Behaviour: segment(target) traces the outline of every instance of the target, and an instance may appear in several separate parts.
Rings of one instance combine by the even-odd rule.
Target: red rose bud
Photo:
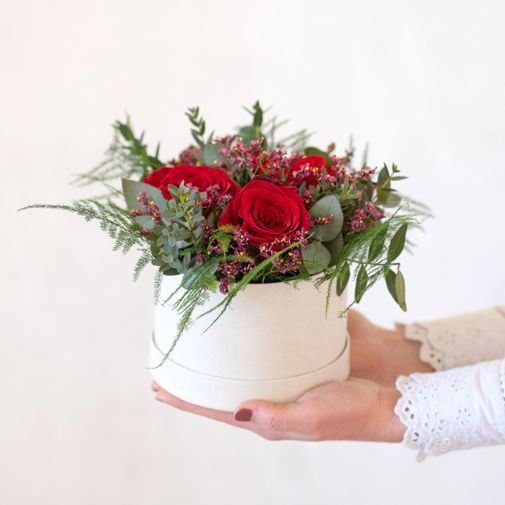
[[[239,190],[239,186],[234,182],[224,170],[207,166],[180,165],[172,167],[161,167],[150,174],[142,181],[160,189],[164,197],[168,200],[173,199],[168,190],[168,185],[180,186],[183,181],[187,185],[193,186],[201,192],[208,192],[206,205],[214,205],[218,200],[227,195],[232,196]]]
[[[289,237],[301,231],[308,231],[311,223],[310,217],[296,188],[289,186],[278,185],[263,179],[255,178],[243,187],[228,204],[221,215],[219,221],[219,225],[232,224],[239,227],[244,233],[248,234],[250,244],[258,248],[261,244],[270,243],[281,237]]]
[[[300,158],[294,161],[287,176],[287,182],[298,186],[305,182],[307,187],[312,186],[317,186],[319,183],[319,179],[323,174],[323,169],[325,168],[328,175],[335,176],[335,170],[332,166],[328,166],[325,158],[321,155],[312,155]]]

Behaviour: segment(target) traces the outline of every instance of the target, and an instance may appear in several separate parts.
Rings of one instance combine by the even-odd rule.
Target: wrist
[[[400,419],[395,413],[395,406],[402,395],[394,388],[381,388],[379,392],[378,399],[377,419],[375,419],[374,424],[378,428],[375,437],[376,441],[389,442],[401,442],[403,438],[406,429]]]

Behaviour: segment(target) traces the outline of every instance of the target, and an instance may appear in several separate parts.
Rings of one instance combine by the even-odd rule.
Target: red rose
[[[218,196],[233,195],[239,190],[239,186],[234,182],[224,170],[207,166],[179,165],[172,167],[162,167],[156,170],[146,177],[143,182],[159,188],[165,198],[169,200],[172,198],[168,190],[168,185],[173,185],[178,186],[183,182],[196,188],[201,192],[206,191],[210,188],[213,195],[217,194]]]
[[[310,217],[296,188],[289,186],[278,185],[263,179],[255,178],[245,185],[228,204],[221,215],[219,221],[219,225],[232,224],[237,226],[250,235],[250,243],[257,246],[262,243],[269,243],[284,236],[290,236],[299,231],[307,231],[311,223]]]
[[[332,167],[327,165],[326,159],[321,155],[311,155],[298,159],[294,161],[288,174],[286,179],[288,183],[299,185],[305,182],[307,187],[312,186],[317,186],[319,183],[317,178],[317,174],[322,174],[324,167],[329,175],[335,175],[335,169]]]

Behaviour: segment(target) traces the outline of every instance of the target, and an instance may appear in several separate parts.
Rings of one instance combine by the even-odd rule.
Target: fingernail
[[[245,421],[243,422],[250,421],[250,420],[252,416],[252,410],[243,408],[237,411],[234,416],[235,420],[240,421]]]
[[[157,392],[159,390],[159,386],[156,382],[152,382],[151,386],[153,391]]]

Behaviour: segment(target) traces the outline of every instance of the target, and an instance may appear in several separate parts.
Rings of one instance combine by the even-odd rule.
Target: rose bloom
[[[258,246],[264,243],[268,243],[285,236],[289,237],[300,231],[307,231],[311,223],[310,217],[296,188],[277,184],[260,178],[255,178],[245,185],[226,206],[219,219],[219,225],[232,224],[237,226],[243,231],[249,234],[249,242],[253,245]]]
[[[327,166],[326,159],[320,155],[311,155],[295,160],[293,163],[287,176],[286,181],[291,184],[295,184],[298,186],[305,182],[307,187],[312,186],[317,186],[319,183],[316,174],[322,175],[323,169],[326,168],[328,175],[335,175],[335,170],[332,166]]]
[[[142,182],[156,187],[161,190],[164,197],[169,200],[173,199],[168,190],[168,185],[178,186],[183,182],[196,188],[202,192],[212,188],[213,192],[217,191],[220,196],[229,195],[233,195],[239,190],[239,186],[230,177],[224,170],[203,165],[202,166],[186,165],[183,164],[172,167],[162,167],[149,174]]]

